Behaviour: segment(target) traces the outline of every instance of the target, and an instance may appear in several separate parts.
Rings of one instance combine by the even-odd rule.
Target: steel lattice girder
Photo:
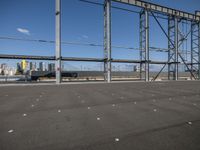
[[[111,0],[113,1],[127,4],[135,6],[142,8],[147,8],[148,10],[163,14],[167,15],[168,16],[174,16],[188,20],[193,21],[200,21],[200,16],[197,16],[197,15],[182,11],[178,10],[163,6],[147,2],[140,0]]]
[[[191,27],[191,71],[196,74],[196,76],[199,80],[200,78],[200,23],[196,22],[192,22]]]

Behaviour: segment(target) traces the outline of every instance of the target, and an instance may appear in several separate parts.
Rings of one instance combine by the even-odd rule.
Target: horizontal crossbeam
[[[177,16],[178,17],[183,18],[187,20],[194,21],[200,21],[200,16],[199,16],[195,14],[190,13],[178,10],[163,6],[147,2],[145,2],[141,0],[113,0],[111,1],[123,3],[136,6],[142,8],[146,8],[152,11],[153,11],[167,15]]]

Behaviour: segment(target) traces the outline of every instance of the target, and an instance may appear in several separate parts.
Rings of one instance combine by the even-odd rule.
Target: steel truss
[[[178,39],[179,41],[178,36],[178,19],[173,16],[169,16],[168,23],[168,38],[169,36],[168,45],[168,62],[169,60],[168,69],[168,78],[169,80],[173,79],[174,80],[178,80]]]
[[[142,80],[149,81],[149,14],[147,9],[143,9],[140,14],[140,62],[141,60],[140,67],[140,79]]]
[[[197,79],[200,79],[200,23],[196,22],[192,22],[191,25],[191,70],[194,74]],[[191,78],[193,79],[192,76]]]

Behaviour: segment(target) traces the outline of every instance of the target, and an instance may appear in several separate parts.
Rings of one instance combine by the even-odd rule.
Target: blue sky
[[[0,36],[8,36],[22,38],[37,39],[54,40],[55,33],[55,18],[54,14],[55,4],[55,0],[0,0]],[[103,44],[103,7],[85,3],[75,0],[62,0],[62,41],[77,42],[88,43]],[[128,12],[120,10],[112,9],[112,45],[118,46],[135,47],[139,47],[139,18],[138,14]],[[0,40],[0,54],[12,54],[35,55],[46,55],[53,56],[55,48],[54,44],[29,42],[18,41]],[[103,47],[74,46],[70,45],[62,45],[62,55],[68,57],[88,57],[103,58]],[[149,0],[151,2],[181,10],[187,11],[192,13],[196,10],[200,10],[200,0]],[[167,48],[166,38],[152,17],[150,19],[150,46]],[[139,59],[139,51],[112,48],[112,58],[131,59]],[[158,53],[151,53],[149,57],[153,60],[166,60],[168,54]],[[121,5],[118,3],[113,3],[112,5],[139,11],[140,9],[131,6]],[[167,21],[162,21],[163,27],[167,30]],[[102,3],[104,0],[90,0],[93,1]],[[80,63],[73,63],[76,65],[80,65]],[[14,62],[13,60],[8,62]]]

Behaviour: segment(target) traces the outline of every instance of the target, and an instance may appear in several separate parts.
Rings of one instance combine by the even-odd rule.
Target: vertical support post
[[[146,82],[149,81],[149,18],[148,11],[149,10],[145,9],[145,80]]]
[[[178,30],[178,19],[179,18],[175,17],[175,80],[178,80],[178,49],[179,45],[177,44],[179,44],[179,40],[178,35],[179,35]]]
[[[174,67],[175,63],[174,65],[175,59],[175,54],[174,56],[175,47],[174,45],[175,41],[175,23],[174,16],[169,16],[168,19],[168,38],[169,36],[168,43],[168,62],[169,60],[168,67],[168,80],[171,80],[173,76],[173,80],[175,75],[174,71],[175,69],[174,70],[175,66]],[[172,42],[169,41],[171,40]],[[171,57],[171,61],[170,59]]]
[[[200,21],[198,24],[198,78],[200,81]]]
[[[140,67],[140,79],[144,79],[146,82],[149,81],[149,18],[148,9],[145,9],[140,12],[140,62],[141,60]]]
[[[105,0],[104,3],[104,56],[105,60],[104,65],[104,78],[108,83],[111,82],[111,0]]]
[[[200,79],[200,22],[194,22],[196,21],[192,22],[191,27],[191,72],[194,73],[197,79]],[[192,75],[191,78],[192,79],[193,79]]]
[[[61,0],[55,0],[56,6],[56,13],[55,11],[56,15],[56,46],[55,44],[56,48],[56,69],[55,67],[56,71],[56,84],[60,84],[61,82]]]
[[[143,68],[144,70],[143,65],[143,60],[145,59],[144,56],[145,51],[145,47],[144,43],[145,39],[142,39],[145,37],[144,22],[145,22],[144,17],[144,11],[143,9],[140,13],[139,20],[140,20],[140,24],[139,28],[140,26],[139,40],[140,44],[139,42],[140,46],[140,62],[141,60],[140,65],[140,80],[143,80],[144,76],[143,75]]]
[[[191,56],[190,54],[191,60],[191,70],[193,74],[193,41],[194,27],[193,22],[191,22]],[[192,80],[193,79],[191,74],[190,79]]]

